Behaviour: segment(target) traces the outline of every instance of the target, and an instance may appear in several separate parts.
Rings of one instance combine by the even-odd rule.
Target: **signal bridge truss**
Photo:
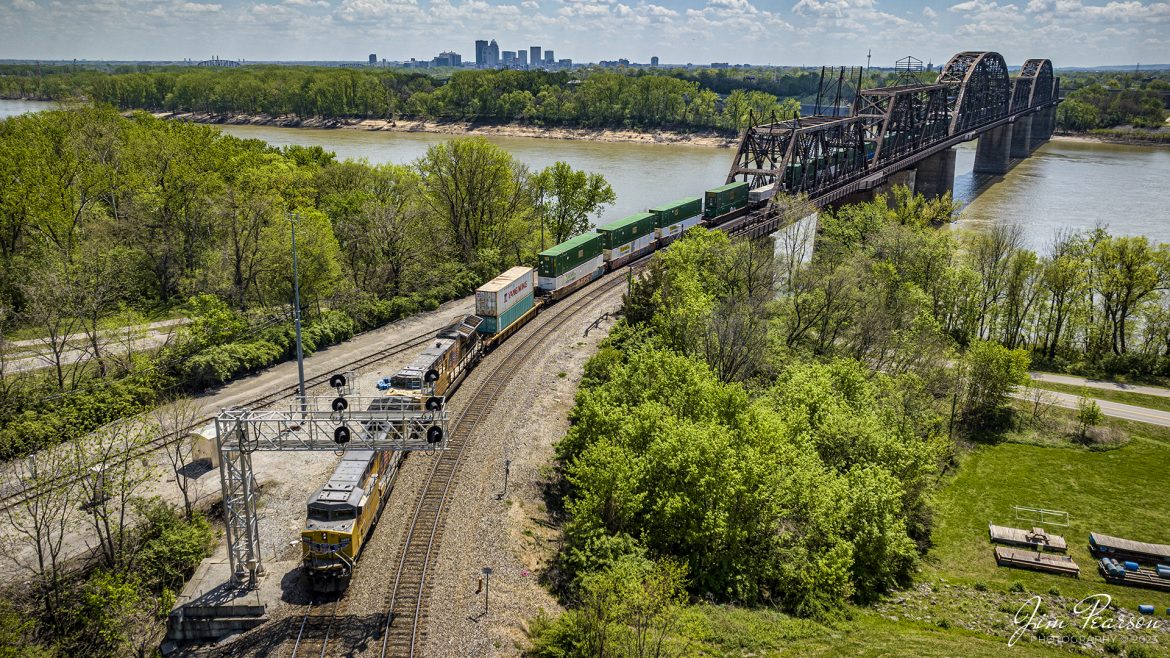
[[[388,451],[441,451],[447,448],[449,414],[442,397],[372,397],[350,396],[344,376],[333,376],[338,396],[297,398],[285,408],[257,410],[247,409],[224,409],[215,421],[232,586],[254,587],[263,571],[257,512],[258,493],[253,473],[251,454],[257,451],[320,451],[339,452],[346,449],[362,449]]]

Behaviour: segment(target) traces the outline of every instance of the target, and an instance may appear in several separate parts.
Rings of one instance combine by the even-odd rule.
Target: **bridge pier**
[[[1011,158],[1012,134],[1012,125],[1008,123],[986,131],[979,135],[975,160],[973,169],[975,173],[987,173],[997,175],[1003,175],[1008,172]]]
[[[1010,154],[1011,158],[1024,158],[1031,154],[1033,147],[1033,115],[1026,115],[1016,119],[1012,126],[1012,134]]]
[[[1039,111],[1033,115],[1033,124],[1030,138],[1031,142],[1030,148],[1033,150],[1049,140],[1054,131],[1055,127],[1056,107],[1054,106]]]
[[[954,148],[948,148],[922,160],[916,165],[915,191],[930,199],[941,197],[947,194],[953,193],[956,158],[956,152]]]

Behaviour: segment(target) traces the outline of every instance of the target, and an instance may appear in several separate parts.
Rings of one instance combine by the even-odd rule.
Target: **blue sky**
[[[1170,63],[1170,0],[957,0],[940,4],[907,0],[269,0],[0,0],[0,58],[85,59],[170,59],[220,57],[253,60],[293,59],[364,60],[371,51],[388,60],[430,57],[448,48],[473,59],[475,38],[495,38],[503,51],[539,44],[554,49],[558,58],[591,61],[623,57],[645,63],[653,54],[670,63],[721,61],[803,65],[864,63],[867,50],[872,49],[874,65],[888,65],[908,54],[939,64],[959,50],[998,50],[1014,66],[1031,57],[1050,57],[1058,67],[1135,63]]]

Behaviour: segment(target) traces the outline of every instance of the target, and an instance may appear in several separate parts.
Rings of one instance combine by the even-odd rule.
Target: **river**
[[[1055,139],[1018,163],[1004,178],[972,174],[975,141],[957,147],[955,197],[965,205],[958,227],[978,228],[995,223],[1021,224],[1028,246],[1043,251],[1058,230],[1086,230],[1102,224],[1116,234],[1139,235],[1170,244],[1170,204],[1166,202],[1170,178],[1170,148],[1111,144]],[[724,181],[733,155],[730,150],[695,146],[613,143],[517,137],[490,137],[492,141],[535,170],[561,159],[580,169],[602,173],[617,192],[618,202],[606,212],[605,219],[615,219],[679,197],[694,196]],[[343,158],[364,158],[373,163],[409,163],[422,155],[429,146],[450,138],[436,134],[299,129],[258,126],[221,126],[223,132],[245,138],[261,139],[275,145],[319,145]],[[0,117],[44,109],[52,104],[0,100]]]

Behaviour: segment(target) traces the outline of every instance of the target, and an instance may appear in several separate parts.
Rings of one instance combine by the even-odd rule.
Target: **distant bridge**
[[[751,189],[770,193],[768,204],[745,217],[736,233],[758,236],[772,232],[787,222],[782,209],[788,196],[802,193],[817,207],[861,198],[893,183],[913,181],[916,191],[933,198],[953,190],[956,144],[978,139],[974,171],[1002,175],[1008,171],[1012,158],[1024,158],[1053,134],[1060,84],[1048,59],[1028,59],[1017,77],[1010,78],[1004,58],[997,52],[963,52],[954,56],[941,70],[936,82],[858,90],[850,116],[813,115],[752,126],[745,131],[726,182],[747,181]]]

